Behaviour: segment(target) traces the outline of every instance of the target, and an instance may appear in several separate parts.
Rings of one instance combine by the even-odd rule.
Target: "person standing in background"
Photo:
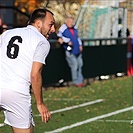
[[[0,18],[0,35],[1,35],[3,31],[2,24],[2,18]]]
[[[7,24],[2,22],[2,18],[0,18],[0,35],[8,29],[8,28]]]
[[[8,27],[6,23],[3,23],[2,25],[2,29],[3,29],[2,33],[6,31],[7,29],[8,31]]]
[[[57,36],[63,40],[63,43],[62,41],[61,46],[62,44],[65,50],[66,60],[71,70],[72,81],[75,86],[79,87],[83,87],[84,85],[83,79],[84,80],[82,72],[82,68],[83,64],[82,55],[83,48],[82,43],[79,37],[78,36],[78,31],[74,25],[74,19],[71,17],[67,17],[69,18],[66,18],[65,24],[64,24],[59,28]]]

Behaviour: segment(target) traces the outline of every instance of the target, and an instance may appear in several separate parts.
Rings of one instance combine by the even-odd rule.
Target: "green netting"
[[[81,8],[85,8],[84,12],[81,17],[83,17],[80,20],[78,27],[79,33],[79,37],[82,38],[98,38],[102,37],[104,38],[108,37],[111,31],[110,31],[112,24],[113,26],[112,17],[116,18],[115,17],[115,11],[117,10],[110,7],[102,7],[92,6],[88,5],[90,6],[84,7]]]

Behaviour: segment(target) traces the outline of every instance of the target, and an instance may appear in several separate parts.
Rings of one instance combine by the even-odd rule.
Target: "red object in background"
[[[129,37],[128,39],[127,50],[127,75],[129,76],[133,76],[133,56],[132,58],[133,52],[133,46],[132,42],[133,42],[132,40],[133,38]]]

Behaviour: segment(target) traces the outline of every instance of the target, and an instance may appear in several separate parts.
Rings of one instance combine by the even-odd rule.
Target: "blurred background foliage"
[[[23,12],[30,15],[36,8],[47,8],[51,10],[54,14],[56,22],[56,24],[57,30],[59,26],[64,22],[64,18],[67,16],[71,16],[75,18],[77,15],[79,11],[80,7],[84,2],[84,0],[27,0],[29,1],[25,0],[15,0],[15,7],[16,7]],[[25,16],[19,13],[16,13],[16,18],[18,25],[22,26],[26,25],[29,18],[28,18]]]
[[[82,21],[87,21],[85,22],[81,22],[80,27],[81,25],[81,29],[86,26],[86,25],[93,15],[93,19],[95,11],[89,15],[88,12],[92,12],[93,9],[91,10],[92,7],[98,7],[102,8],[107,7],[115,7],[120,9],[119,13],[123,15],[120,8],[127,9],[128,9],[127,16],[127,26],[129,29],[129,30],[133,32],[132,19],[133,21],[133,0],[113,0],[115,1],[109,0],[70,0],[27,0],[15,0],[14,4],[15,8],[19,9],[22,12],[30,16],[33,11],[37,8],[47,8],[53,12],[54,14],[55,19],[56,23],[56,29],[57,31],[60,26],[60,25],[64,23],[64,21],[65,17],[70,16],[74,18],[76,23],[79,17],[79,14],[81,14],[81,9],[83,9],[83,6],[86,1],[86,7],[88,4],[88,9],[81,15],[83,16],[84,14],[84,19],[82,16]],[[19,12],[15,11],[15,18],[14,16],[16,28],[17,27],[21,27],[26,26],[29,19],[30,18],[26,16]],[[94,27],[90,27],[90,29],[96,28]],[[104,16],[105,18],[106,20],[106,16]],[[90,7],[91,4],[91,9]],[[83,27],[82,26],[83,24]]]

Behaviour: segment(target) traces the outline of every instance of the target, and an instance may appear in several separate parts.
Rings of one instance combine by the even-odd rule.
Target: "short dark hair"
[[[32,24],[36,22],[34,21],[38,19],[43,20],[45,17],[47,12],[52,13],[50,14],[54,15],[51,11],[47,9],[43,9],[39,8],[40,9],[37,9],[33,12],[29,21],[28,24]]]

